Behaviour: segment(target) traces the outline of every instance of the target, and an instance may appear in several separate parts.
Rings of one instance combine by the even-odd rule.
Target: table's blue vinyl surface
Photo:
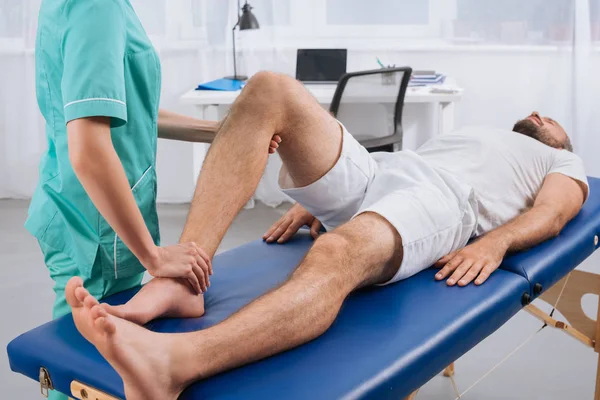
[[[182,395],[182,399],[269,399],[400,398],[409,394],[494,331],[521,309],[522,294],[532,292],[535,282],[545,282],[548,288],[595,250],[594,237],[600,230],[600,197],[594,194],[600,187],[600,179],[590,179],[592,193],[581,214],[556,238],[531,250],[513,256],[482,286],[450,287],[433,279],[434,270],[426,270],[412,278],[386,287],[365,290],[352,294],[344,304],[341,313],[329,331],[319,338],[298,348],[216,376],[193,385]],[[216,324],[261,294],[283,282],[311,245],[312,241],[304,232],[285,245],[268,245],[258,240],[215,257],[211,289],[206,295],[206,315],[198,319],[153,321],[148,328],[161,332],[178,332],[198,330]],[[91,345],[76,330],[70,315],[41,326],[20,336],[8,345],[11,369],[37,380],[41,365],[49,369],[54,386],[68,394],[71,381],[76,379],[118,397],[123,397],[122,382],[116,373]],[[134,289],[112,297],[109,302],[122,303],[133,295]]]

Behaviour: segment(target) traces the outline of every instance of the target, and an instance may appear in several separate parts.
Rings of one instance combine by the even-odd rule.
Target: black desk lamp
[[[246,1],[243,7],[240,8],[240,1],[238,0],[238,19],[232,30],[233,42],[233,53],[234,75],[232,76],[225,77],[225,79],[238,80],[246,80],[248,76],[237,75],[236,48],[235,31],[238,26],[240,30],[259,29],[259,24],[254,14],[251,12],[252,6]],[[242,9],[242,16],[239,15],[239,10]]]

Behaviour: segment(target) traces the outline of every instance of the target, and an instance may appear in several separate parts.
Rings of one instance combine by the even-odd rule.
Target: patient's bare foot
[[[182,368],[181,344],[175,345],[175,335],[157,334],[132,323],[108,314],[82,285],[82,280],[76,276],[68,282],[65,293],[67,301],[71,307],[75,324],[80,333],[97,348],[123,379],[126,397],[129,400],[175,400],[186,386],[181,377],[186,373]]]
[[[184,280],[167,278],[155,278],[148,283],[131,299],[125,304],[117,306],[111,306],[107,304],[101,304],[107,312],[115,316],[128,320],[137,324],[144,325],[152,320],[160,317],[183,318],[193,318],[202,316],[204,313],[204,300],[203,295],[198,295],[194,293]]]

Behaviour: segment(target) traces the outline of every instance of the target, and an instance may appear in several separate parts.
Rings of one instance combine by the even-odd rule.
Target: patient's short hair
[[[572,152],[573,148],[570,139],[567,134],[565,142],[561,142],[549,133],[546,127],[537,125],[532,121],[528,119],[522,119],[514,124],[513,131],[527,136],[539,141],[553,148],[564,149]]]

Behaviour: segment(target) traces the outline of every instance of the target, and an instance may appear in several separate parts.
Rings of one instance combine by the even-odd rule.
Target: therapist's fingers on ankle
[[[210,258],[206,252],[199,246],[197,246],[197,249],[199,253],[202,258],[207,264],[209,272],[212,276],[213,271],[212,270],[212,262]]]
[[[196,263],[192,265],[192,269],[194,274],[198,279],[202,292],[206,291],[207,287],[207,271],[205,271],[201,266],[201,262],[202,264],[201,258],[197,255]]]
[[[188,272],[187,278],[195,293],[198,294],[202,293],[201,285],[200,285],[198,277],[197,277],[192,269],[189,273]]]
[[[282,142],[282,138],[278,135],[276,135],[278,134],[274,135],[272,139],[278,143],[281,143]]]
[[[206,291],[210,286],[210,276],[208,266],[203,259],[201,262],[199,265],[199,266],[202,271],[203,276],[205,284],[205,288],[204,291]]]
[[[203,276],[208,276],[209,272],[209,269],[208,264],[204,258],[201,255],[199,251],[198,250],[195,257],[197,265],[204,271]]]
[[[197,263],[192,267],[195,275],[197,276],[199,281],[202,292],[206,292],[207,289],[209,285],[207,268],[206,270],[200,265],[201,261],[197,261]]]

